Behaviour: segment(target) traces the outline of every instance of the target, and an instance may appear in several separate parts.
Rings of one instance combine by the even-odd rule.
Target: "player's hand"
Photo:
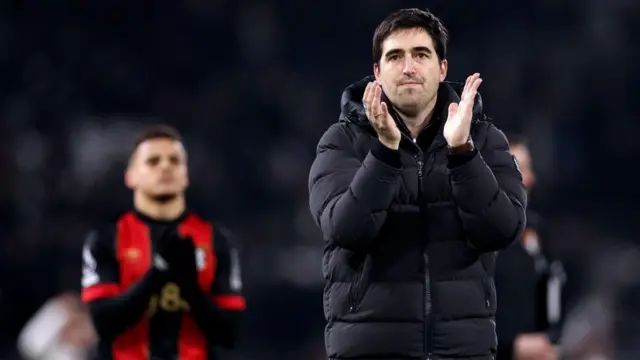
[[[182,245],[182,239],[175,228],[168,228],[162,235],[158,244],[158,249],[153,259],[153,264],[158,270],[165,271],[173,271],[181,267],[183,262],[183,257],[181,249],[185,245]]]
[[[539,333],[532,333],[530,334],[522,334],[517,336],[514,342],[514,360],[558,360],[558,352],[545,334]]]
[[[176,257],[179,257],[179,266],[175,267],[171,272],[179,286],[184,298],[191,308],[201,302],[203,293],[200,288],[198,277],[197,261],[196,256],[196,247],[191,237],[187,237],[181,238],[174,250],[176,253]]]
[[[469,140],[471,123],[473,112],[473,107],[477,92],[482,81],[479,72],[468,77],[465,84],[461,97],[461,102],[449,104],[447,121],[444,126],[443,133],[448,146],[453,147],[464,145]]]
[[[188,237],[181,238],[177,241],[174,248],[176,253],[176,257],[179,258],[179,262],[180,266],[174,270],[179,276],[197,282],[197,278],[198,274],[196,256],[196,247],[191,237],[187,236]]]
[[[174,262],[172,258],[171,248],[171,244],[173,237],[172,231],[175,231],[172,229],[167,229],[162,235],[158,244],[157,245],[157,251],[153,255],[152,263],[154,268],[163,272],[169,271],[170,263]]]
[[[401,137],[401,133],[395,121],[388,111],[388,106],[385,102],[381,102],[382,89],[380,84],[376,81],[369,83],[366,88],[362,99],[367,117],[378,135],[379,140],[384,145],[394,150],[399,148]]]

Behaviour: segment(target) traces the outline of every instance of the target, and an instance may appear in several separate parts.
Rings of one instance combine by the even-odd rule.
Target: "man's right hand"
[[[530,333],[528,334],[522,334],[517,336],[514,342],[514,360],[558,360],[558,351],[550,341],[546,334],[540,333]]]
[[[390,149],[398,150],[401,138],[401,133],[395,121],[389,112],[387,103],[381,102],[382,89],[380,84],[376,81],[368,83],[363,96],[363,103],[367,117],[378,135],[379,141]]]

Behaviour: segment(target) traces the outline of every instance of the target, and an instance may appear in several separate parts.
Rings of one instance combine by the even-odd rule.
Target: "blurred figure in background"
[[[64,293],[46,302],[28,322],[20,334],[18,342],[18,348],[21,355],[28,360],[83,360],[88,359],[97,340],[89,315],[86,308],[77,294],[69,293]]]
[[[216,225],[202,219],[187,209],[184,195],[189,182],[188,177],[187,156],[179,132],[167,126],[156,126],[142,133],[134,144],[126,174],[126,184],[134,192],[134,209],[120,216],[115,223],[109,223],[88,234],[83,252],[82,300],[88,303],[90,314],[99,337],[98,359],[149,359],[208,360],[216,358],[213,354],[218,347],[230,348],[234,346],[240,316],[244,308],[238,254],[229,242],[229,237]]]
[[[562,305],[561,292],[564,276],[562,265],[559,261],[552,260],[552,256],[546,250],[543,240],[545,236],[540,216],[528,207],[527,212],[527,226],[521,239],[497,254],[495,279],[498,299],[496,318],[498,341],[498,351],[497,360],[554,360],[558,358],[558,351],[554,343],[558,342]],[[509,137],[511,151],[518,163],[523,178],[523,182],[528,192],[533,188],[536,178],[529,149],[524,139],[516,136]]]
[[[617,251],[611,251],[605,254],[596,262],[592,265],[590,279],[592,284],[588,292],[576,306],[572,306],[562,331],[562,338],[563,360],[635,360],[640,359],[640,256],[637,243],[632,241],[621,245]]]

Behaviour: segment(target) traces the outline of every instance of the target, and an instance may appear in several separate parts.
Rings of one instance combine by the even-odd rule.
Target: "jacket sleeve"
[[[195,301],[191,301],[192,318],[204,333],[212,344],[219,345],[226,348],[233,348],[237,338],[242,315],[246,307],[245,299],[242,294],[242,285],[240,261],[238,251],[232,244],[226,231],[215,228],[213,241],[214,251],[217,260],[216,269],[216,276],[210,294],[199,293]]]
[[[346,125],[341,123],[332,125],[325,133],[317,145],[317,154],[311,168],[309,177],[310,207],[313,217],[329,244],[354,251],[366,249],[368,245],[377,235],[387,215],[387,210],[394,198],[402,166],[399,152],[388,148],[377,142],[362,162],[354,153],[352,141],[346,131]]]
[[[139,321],[145,314],[152,294],[158,291],[163,280],[162,274],[152,267],[139,282],[126,290],[121,289],[119,285],[119,266],[111,244],[114,238],[112,235],[113,231],[91,231],[85,241],[82,256],[82,291],[81,295],[83,302],[87,303],[94,327],[101,338],[111,340]]]
[[[459,154],[449,155],[449,162],[450,178],[454,199],[458,206],[459,214],[471,245],[480,251],[486,252],[504,249],[520,236],[526,224],[525,212],[527,199],[522,177],[514,157],[510,152],[507,140],[504,134],[490,123],[486,140],[482,149],[474,154],[469,160],[462,163],[453,159]]]

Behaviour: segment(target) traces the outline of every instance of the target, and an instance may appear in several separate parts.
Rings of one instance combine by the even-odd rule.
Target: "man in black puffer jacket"
[[[495,358],[497,344],[495,326],[496,295],[492,276],[495,252],[505,248],[521,235],[525,222],[526,195],[521,176],[503,133],[485,119],[477,90],[482,80],[474,73],[463,86],[444,82],[447,70],[446,50],[447,34],[439,19],[429,12],[416,9],[404,9],[390,15],[376,29],[373,44],[374,74],[348,87],[343,94],[341,119],[326,131],[319,143],[309,179],[311,211],[325,238],[324,274],[326,278],[324,307],[327,323],[325,339],[329,359],[463,359],[486,360]]]

